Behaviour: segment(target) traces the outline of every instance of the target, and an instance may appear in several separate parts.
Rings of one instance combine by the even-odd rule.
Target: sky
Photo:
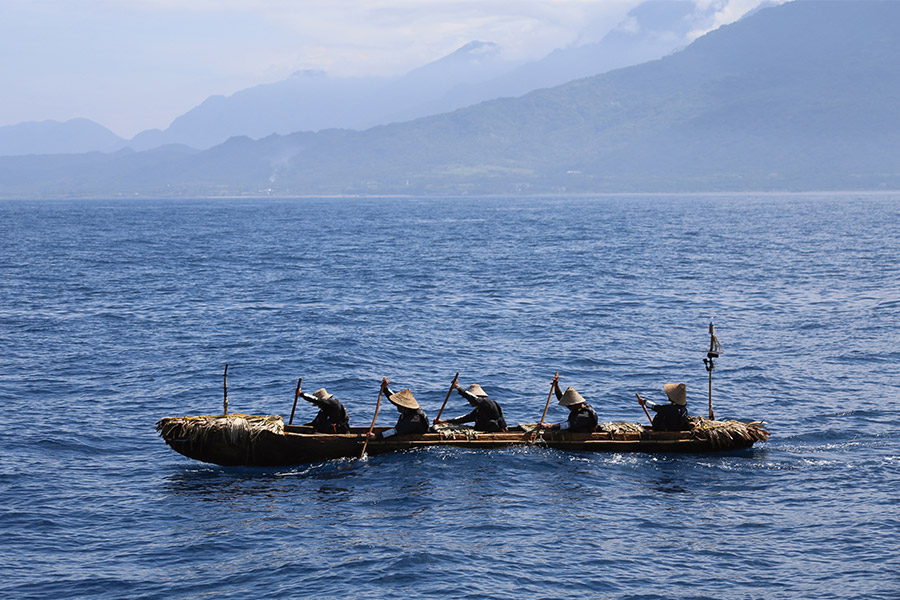
[[[598,41],[643,0],[9,0],[0,0],[0,126],[28,121],[92,119],[127,139],[147,128],[161,128],[211,95],[227,95],[258,84],[280,81],[299,69],[323,70],[334,76],[399,75],[449,54],[472,40],[497,43],[509,60],[537,60],[557,48]],[[732,23],[762,0],[694,0],[699,7],[716,9],[716,24]]]

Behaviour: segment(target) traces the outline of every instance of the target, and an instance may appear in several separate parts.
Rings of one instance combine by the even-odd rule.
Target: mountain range
[[[661,57],[688,44],[690,32],[710,28],[715,8],[698,9],[692,0],[649,0],[632,10],[623,22],[599,41],[556,50],[541,60],[524,64],[504,59],[501,48],[490,42],[472,41],[449,55],[397,77],[333,77],[322,71],[298,71],[287,79],[242,90],[228,96],[213,96],[173,121],[168,128],[147,130],[127,141],[109,132],[104,137],[85,135],[84,120],[22,124],[0,128],[0,155],[69,153],[94,151],[109,152],[127,147],[139,151],[169,144],[182,144],[198,149],[207,149],[237,135],[258,139],[274,133],[283,135],[299,131],[317,131],[333,128],[362,130],[378,125],[447,112],[494,98],[514,96]],[[39,125],[43,134],[33,135]]]
[[[0,193],[9,196],[126,195],[387,194],[544,193],[562,192],[897,188],[900,183],[900,46],[893,25],[900,21],[900,3],[889,1],[796,1],[763,10],[703,36],[683,50],[660,59],[511,98],[495,99],[448,113],[357,131],[335,129],[253,139],[238,136],[203,152],[172,145],[149,151],[69,156],[0,158]]]
[[[81,153],[95,151],[112,151],[122,147],[124,140],[108,129],[88,119],[78,118],[63,122],[50,120],[39,122],[30,122],[0,127],[0,156],[57,153]]]

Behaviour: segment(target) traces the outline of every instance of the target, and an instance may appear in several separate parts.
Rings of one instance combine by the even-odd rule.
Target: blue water
[[[535,199],[351,199],[0,201],[0,403],[4,414],[0,455],[0,597],[9,598],[822,598],[900,599],[900,417],[900,194],[644,196]],[[717,417],[769,420],[773,438],[747,452],[700,456],[565,453],[538,447],[483,452],[446,448],[277,469],[223,468],[191,461],[171,451],[153,431],[159,417],[221,412],[223,367],[228,362],[231,410],[289,415],[297,376],[309,392],[325,386],[346,403],[354,425],[369,424],[383,375],[398,389],[410,387],[433,418],[456,370],[463,385],[479,382],[502,404],[509,422],[535,422],[543,409],[553,371],[588,398],[604,420],[644,421],[633,393],[660,401],[665,382],[685,381],[692,414],[706,414],[707,373],[702,365],[710,316],[725,348],[713,377]],[[468,408],[454,396],[445,414],[462,415]],[[382,407],[379,425],[390,425],[397,414]],[[564,419],[563,408],[553,405],[548,420]],[[298,407],[298,422],[313,417],[306,405]]]

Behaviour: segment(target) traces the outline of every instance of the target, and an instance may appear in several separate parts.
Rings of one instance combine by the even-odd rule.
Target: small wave
[[[93,436],[86,436],[86,438],[78,439],[58,437],[45,438],[31,441],[30,444],[40,452],[44,452],[57,455],[61,453],[66,454],[78,454],[91,456],[116,454],[119,452],[105,440],[100,438],[88,439]]]

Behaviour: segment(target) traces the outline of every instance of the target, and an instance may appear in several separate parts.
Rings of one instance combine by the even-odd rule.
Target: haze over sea
[[[0,401],[5,411],[0,459],[1,596],[5,598],[752,598],[899,598],[900,382],[900,193],[838,193],[527,198],[430,198],[0,201]],[[604,421],[646,421],[633,393],[661,402],[666,382],[685,381],[691,414],[706,414],[707,374],[702,364],[711,316],[724,349],[713,376],[716,417],[769,421],[772,439],[747,451],[717,455],[580,454],[535,447],[489,451],[437,449],[276,469],[224,468],[192,461],[171,451],[153,431],[159,417],[221,412],[223,366],[228,363],[231,410],[288,416],[298,375],[307,391],[325,387],[344,401],[356,426],[370,423],[383,375],[398,389],[410,387],[431,418],[435,416],[456,370],[463,385],[479,382],[503,407],[509,423],[537,421],[554,371],[589,400]],[[462,415],[468,407],[454,395],[445,414]],[[397,414],[383,405],[379,425],[391,425]],[[309,421],[314,410],[303,404],[296,421]],[[563,420],[564,410],[552,405],[549,419]]]

